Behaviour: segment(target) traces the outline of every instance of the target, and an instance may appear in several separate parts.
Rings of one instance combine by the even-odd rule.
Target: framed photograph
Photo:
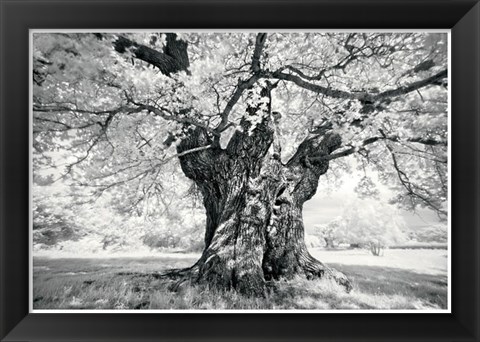
[[[352,1],[333,3],[324,1],[272,2],[176,2],[2,1],[1,72],[1,241],[0,334],[2,341],[37,340],[330,340],[478,340],[479,306],[478,248],[479,140],[479,65],[480,6],[476,0],[452,3],[431,0],[416,3]]]

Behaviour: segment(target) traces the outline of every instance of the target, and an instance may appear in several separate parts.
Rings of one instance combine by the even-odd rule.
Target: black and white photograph
[[[30,30],[31,165],[30,302],[32,313],[65,312],[154,312],[376,313],[451,313],[451,285],[450,40],[450,30],[224,30]]]

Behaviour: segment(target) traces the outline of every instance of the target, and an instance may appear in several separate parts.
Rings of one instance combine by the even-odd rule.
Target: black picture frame
[[[338,340],[343,341],[479,341],[480,275],[479,252],[480,244],[479,169],[480,135],[479,124],[480,70],[480,3],[470,0],[402,0],[296,0],[230,0],[96,1],[86,0],[50,1],[0,0],[1,45],[0,86],[0,154],[0,227],[1,258],[0,293],[0,341],[98,341],[102,340],[131,341],[163,340],[184,341],[284,341]],[[195,29],[204,28],[243,29],[286,28],[309,29],[351,29],[355,28],[382,29],[452,29],[452,68],[450,72],[452,92],[452,144],[451,148],[452,178],[452,314],[446,314],[197,314],[29,314],[29,107],[29,29],[44,29],[48,28],[67,29],[103,29],[172,28]]]

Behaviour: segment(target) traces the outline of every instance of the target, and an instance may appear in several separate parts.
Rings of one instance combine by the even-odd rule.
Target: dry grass
[[[34,258],[34,309],[199,309],[248,309],[265,310],[304,309],[445,309],[447,304],[447,280],[445,276],[420,274],[400,269],[370,266],[332,265],[349,275],[355,284],[355,290],[349,294],[345,293],[342,288],[328,281],[310,281],[302,279],[270,283],[265,298],[248,298],[231,291],[217,291],[204,286],[186,285],[175,291],[171,290],[170,283],[159,279],[154,275],[168,268],[177,268],[190,266],[196,260],[189,258],[128,258],[106,259],[58,259]]]

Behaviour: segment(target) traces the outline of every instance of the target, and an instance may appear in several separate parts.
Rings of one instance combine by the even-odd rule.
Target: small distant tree
[[[341,233],[344,229],[345,222],[342,217],[337,217],[325,225],[316,225],[315,228],[318,235],[320,237],[325,241],[325,248],[335,248],[335,243],[337,243],[339,239]]]
[[[357,244],[369,248],[373,255],[378,256],[382,254],[384,249],[394,244],[401,243],[406,240],[406,236],[404,232],[406,227],[406,223],[397,210],[393,206],[372,200],[357,200],[345,206],[342,218],[334,220],[328,225],[337,229],[333,232],[338,239],[353,244]]]

